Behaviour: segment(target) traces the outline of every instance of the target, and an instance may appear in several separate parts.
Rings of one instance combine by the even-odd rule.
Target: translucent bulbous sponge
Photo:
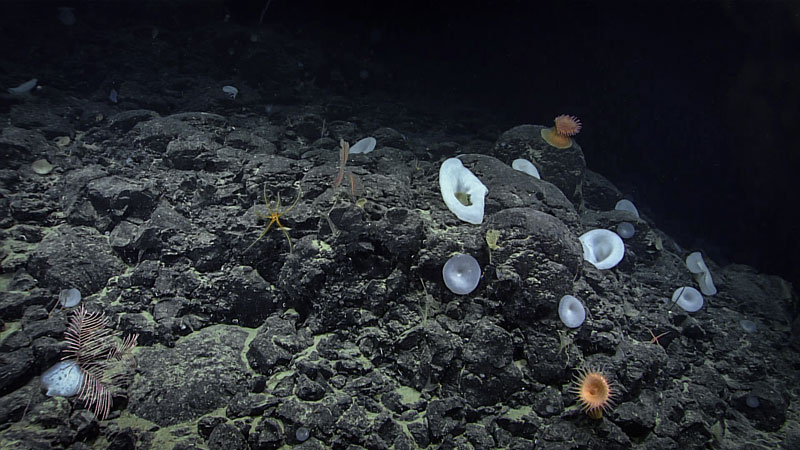
[[[635,234],[635,228],[633,224],[629,222],[620,222],[617,226],[617,234],[624,239],[628,239],[632,238]]]
[[[586,313],[583,304],[575,297],[571,295],[564,295],[559,302],[558,313],[561,320],[568,328],[577,328],[585,321]]]
[[[476,288],[479,283],[481,275],[481,269],[477,260],[472,256],[465,254],[456,254],[449,259],[445,264],[443,268],[443,276],[445,284],[453,293],[460,295],[465,295],[471,293]]]

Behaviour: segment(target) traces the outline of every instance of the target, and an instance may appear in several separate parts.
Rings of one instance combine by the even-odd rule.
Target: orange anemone
[[[614,398],[617,393],[613,383],[609,381],[608,377],[599,370],[587,367],[579,369],[574,381],[568,390],[577,396],[577,400],[582,409],[590,418],[597,419],[602,418],[603,413],[611,409],[614,403]]]
[[[545,141],[552,146],[558,148],[568,148],[572,146],[572,140],[570,136],[578,134],[581,128],[581,122],[577,117],[568,115],[560,115],[555,118],[555,127],[542,129],[540,134]]]

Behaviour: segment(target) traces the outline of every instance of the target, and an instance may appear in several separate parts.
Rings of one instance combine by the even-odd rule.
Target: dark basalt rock
[[[103,288],[111,277],[121,274],[126,266],[114,252],[105,237],[93,228],[64,225],[47,234],[31,253],[27,270],[38,279],[40,285],[52,289],[75,287],[85,295],[96,292]]]
[[[236,392],[246,392],[249,375],[240,358],[240,351],[247,334],[239,328],[223,325],[205,328],[178,341],[173,348],[144,348],[137,353],[138,370],[143,382],[132,385],[129,391],[129,407],[133,413],[162,426],[166,426],[201,417],[205,414],[227,404]],[[180,377],[175,377],[175,373],[182,373]]]

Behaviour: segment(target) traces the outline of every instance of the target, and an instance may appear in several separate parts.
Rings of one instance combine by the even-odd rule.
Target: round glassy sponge
[[[445,284],[453,293],[460,295],[465,295],[470,293],[476,288],[479,283],[481,275],[481,269],[477,260],[470,255],[464,254],[456,254],[449,259],[445,264],[443,268],[443,276]]]
[[[620,222],[617,226],[617,234],[624,239],[628,239],[634,236],[635,232],[635,228],[633,224],[629,222]]]
[[[559,302],[558,313],[561,320],[568,328],[577,328],[584,322],[586,315],[585,309],[579,299],[571,295],[564,295]]]
[[[615,206],[615,210],[627,211],[633,213],[637,218],[641,218],[640,217],[638,210],[632,202],[626,199],[621,199],[623,200],[618,201]]]

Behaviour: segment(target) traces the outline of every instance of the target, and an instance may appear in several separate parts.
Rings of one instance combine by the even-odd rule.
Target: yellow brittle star
[[[293,249],[291,238],[287,231],[289,228],[280,223],[280,217],[291,211],[296,206],[302,195],[301,187],[298,187],[298,193],[297,197],[291,205],[285,209],[281,211],[281,202],[280,193],[278,194],[274,209],[271,206],[266,193],[266,184],[264,187],[264,200],[268,213],[266,214],[256,213],[259,217],[269,221],[268,222],[267,226],[258,238],[243,251],[246,252],[265,236],[274,223],[283,233],[287,239],[289,246],[289,252],[291,253]]]

